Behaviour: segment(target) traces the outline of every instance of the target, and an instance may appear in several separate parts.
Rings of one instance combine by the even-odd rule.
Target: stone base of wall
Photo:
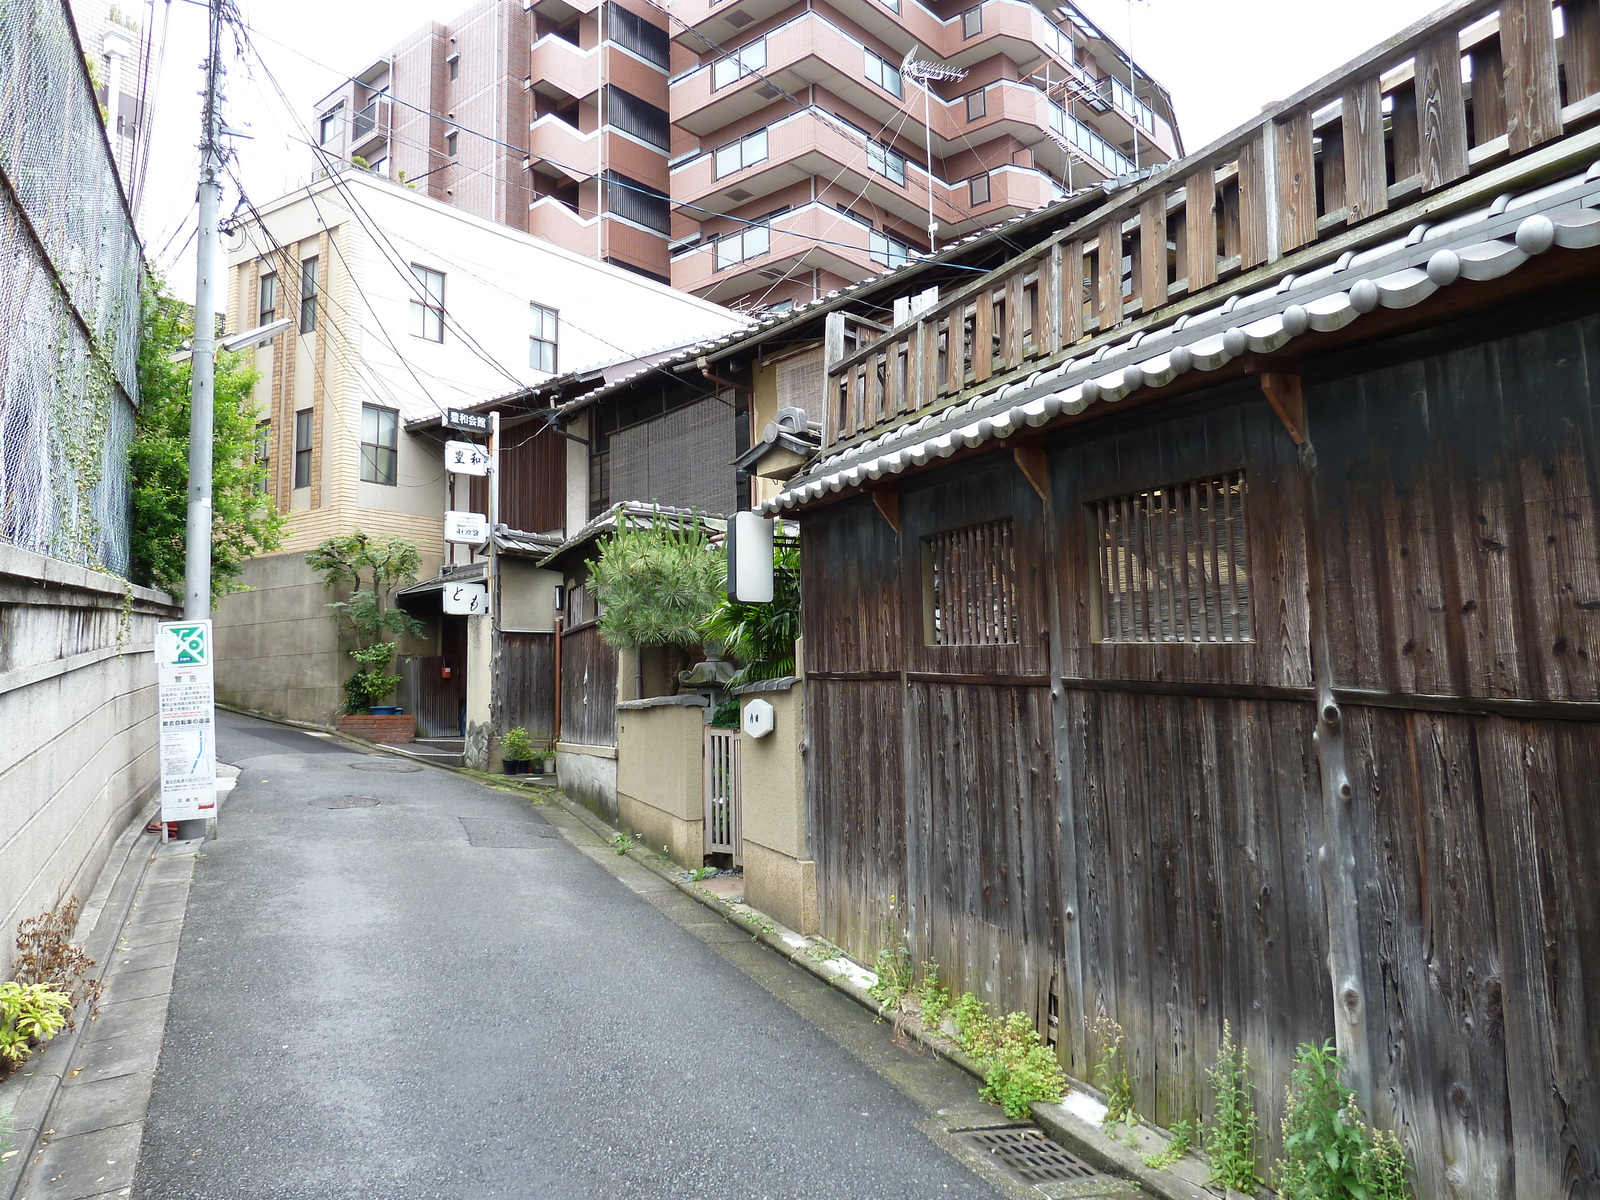
[[[617,795],[619,825],[632,833],[640,845],[651,850],[663,850],[672,861],[690,869],[704,864],[704,819],[687,820],[619,791]]]
[[[810,935],[819,931],[816,865],[814,861],[796,859],[746,839],[743,844],[744,901],[753,908],[770,916],[799,934]]]
[[[399,744],[410,743],[415,740],[415,716],[411,714],[379,715],[366,714],[341,716],[337,719],[335,727],[338,732],[379,744]]]

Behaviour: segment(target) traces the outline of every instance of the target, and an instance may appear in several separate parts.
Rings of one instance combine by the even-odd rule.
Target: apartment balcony
[[[764,156],[737,170],[718,175],[719,151],[708,151],[673,168],[670,189],[675,200],[719,213],[732,211],[789,186],[817,176],[833,179],[843,188],[861,193],[868,203],[879,205],[916,228],[927,223],[927,172],[909,161],[903,167],[904,182],[871,168],[866,135],[811,107],[766,127]],[[963,219],[965,184],[949,185],[938,179],[933,180],[935,217],[942,225]]]
[[[773,219],[765,229],[751,230],[717,241],[706,242],[674,256],[671,267],[672,286],[720,303],[761,289],[799,267],[818,268],[851,278],[863,278],[884,271],[889,264],[873,260],[869,248],[870,231],[866,227],[821,204],[811,204]],[[751,249],[766,246],[764,251],[744,257]],[[750,239],[761,238],[753,247]]]
[[[392,101],[386,96],[378,96],[369,101],[367,105],[354,113],[350,121],[348,154],[370,159],[375,157],[373,151],[380,150],[388,142],[392,124]]]
[[[528,232],[578,254],[597,259],[601,251],[601,217],[584,218],[559,199],[548,195],[529,205],[528,220]]]
[[[592,13],[600,7],[601,0],[523,0],[524,11],[542,16],[559,24],[565,24],[576,16]]]
[[[529,159],[543,161],[574,181],[582,181],[598,174],[601,168],[601,134],[597,131],[584,133],[558,116],[548,115],[533,122],[529,131]]]
[[[534,43],[531,50],[529,78],[531,89],[553,99],[581,100],[594,94],[601,86],[600,53],[598,47],[585,50],[556,34],[548,34]]]

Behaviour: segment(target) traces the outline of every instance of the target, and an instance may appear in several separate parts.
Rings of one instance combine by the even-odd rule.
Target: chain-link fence
[[[126,575],[129,568],[128,449],[133,436],[140,318],[141,252],[118,185],[80,48],[62,0],[0,0],[0,539],[62,559]]]

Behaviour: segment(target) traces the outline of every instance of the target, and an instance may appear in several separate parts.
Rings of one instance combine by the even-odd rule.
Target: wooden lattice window
[[[1245,517],[1246,482],[1243,470],[1098,501],[1089,507],[1098,573],[1098,634],[1104,642],[1252,642],[1249,559]]]
[[[946,646],[1015,644],[1018,640],[1018,589],[1012,519],[1005,518],[932,535],[923,539],[924,619],[926,644]]]

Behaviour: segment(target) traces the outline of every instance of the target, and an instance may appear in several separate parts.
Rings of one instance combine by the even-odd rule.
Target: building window
[[[553,374],[557,372],[558,316],[557,310],[536,304],[530,304],[530,313],[533,324],[533,331],[530,337],[529,368]]]
[[[867,79],[877,84],[897,98],[903,97],[903,83],[899,70],[894,66],[870,50],[866,50],[865,72]]]
[[[267,273],[260,277],[258,285],[258,325],[268,325],[276,319],[277,295],[277,277],[275,273]]]
[[[965,11],[961,14],[963,38],[970,38],[981,32],[983,28],[982,17],[982,6],[978,5]]]
[[[760,129],[715,151],[715,178],[720,179],[765,160],[768,154],[768,143],[767,130]]]
[[[747,75],[763,70],[767,64],[766,43],[764,37],[726,54],[715,62],[712,68],[712,89],[717,90],[729,85]]]
[[[382,177],[387,178],[389,174],[389,162],[387,156],[373,160],[370,164],[369,169],[370,173]]]
[[[412,263],[411,270],[415,280],[414,295],[411,301],[411,335],[436,342],[442,342],[444,329],[444,291],[445,279],[444,274]]]
[[[898,13],[901,11],[900,0],[881,0],[884,6],[893,12]]]
[[[883,176],[902,186],[906,185],[906,160],[903,155],[877,143],[869,141],[867,146],[868,164],[870,170]]]
[[[295,412],[294,479],[293,486],[298,489],[311,486],[312,479],[313,419],[313,411],[308,409]]]
[[[301,261],[301,289],[299,331],[303,334],[314,333],[317,327],[318,258],[314,256]]]
[[[460,54],[454,54],[447,57],[446,61],[448,77],[452,82],[459,77],[460,59]]]
[[[361,481],[393,486],[396,482],[398,414],[395,410],[362,404]]]
[[[986,116],[986,90],[980,89],[970,93],[965,97],[966,107],[966,118],[968,122],[976,121]]]
[[[609,125],[664,151],[670,146],[670,118],[668,112],[614,85],[607,85],[605,89],[606,97],[606,120]]]
[[[669,35],[666,29],[653,24],[645,18],[633,13],[613,2],[608,2],[606,9],[606,32],[611,41],[631,51],[652,64],[665,70],[669,67]]]
[[[869,234],[869,255],[875,261],[883,263],[892,268],[900,266],[912,259],[913,252],[906,243],[882,233],[874,231]]]
[[[1245,509],[1246,484],[1244,471],[1235,472],[1098,501],[1089,506],[1097,575],[1097,637],[1105,642],[1145,642],[1236,643],[1253,641]]]
[[[455,157],[458,152],[458,131],[451,131],[445,135],[444,143],[446,155],[450,157]]]
[[[1018,590],[1012,519],[1005,518],[933,535],[922,540],[924,631],[926,644],[942,646],[1015,644],[1019,641]]]
[[[745,260],[765,255],[770,250],[770,230],[764,226],[749,226],[735,234],[722,236],[716,243],[716,269],[720,271]]]
[[[325,146],[337,141],[342,137],[344,126],[344,106],[342,103],[321,116],[319,126],[319,143]]]
[[[990,176],[986,173],[970,178],[969,183],[969,196],[970,206],[975,207],[990,203]]]

